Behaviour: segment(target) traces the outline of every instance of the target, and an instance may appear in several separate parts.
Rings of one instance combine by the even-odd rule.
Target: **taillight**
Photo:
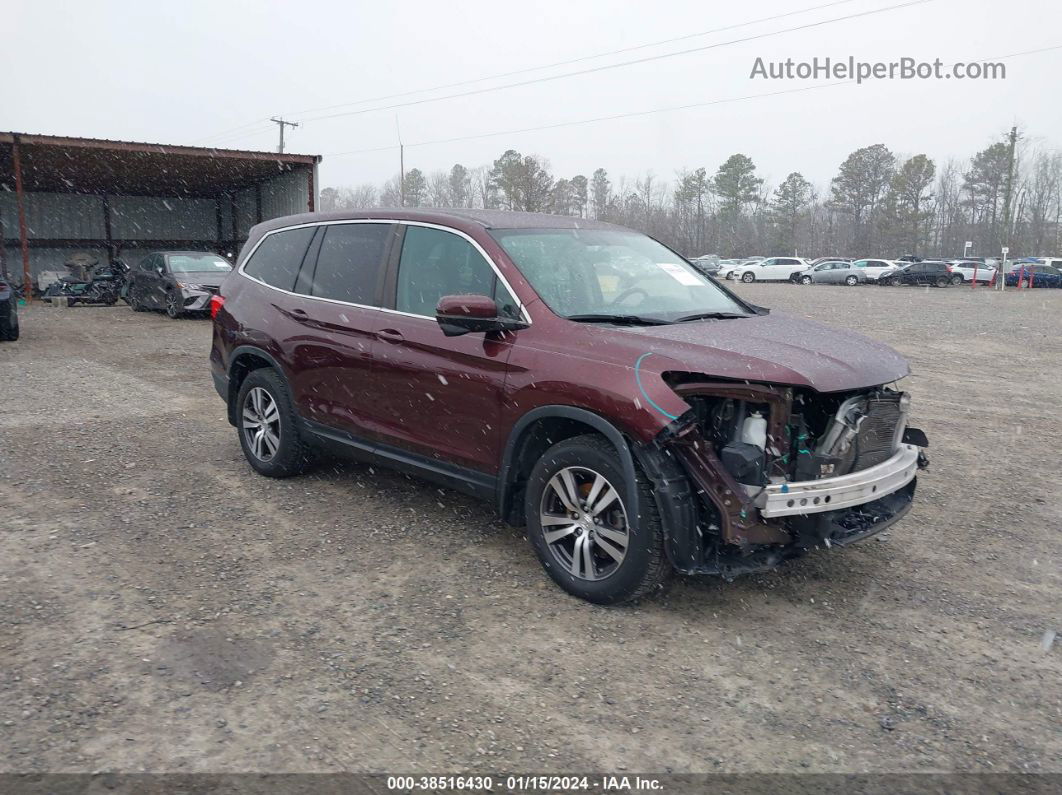
[[[215,318],[222,307],[225,301],[224,297],[214,294],[216,295],[211,296],[210,303],[210,312],[211,318]]]

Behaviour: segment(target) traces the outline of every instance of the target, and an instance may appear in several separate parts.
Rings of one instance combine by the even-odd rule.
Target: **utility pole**
[[[399,145],[400,161],[400,183],[399,187],[400,195],[400,206],[405,207],[404,162],[404,146],[402,140],[398,116],[397,113],[395,117],[396,123],[396,128]]]
[[[278,124],[279,128],[279,138],[278,153],[284,153],[284,130],[285,126],[289,126],[293,128],[298,127],[299,123],[282,120],[284,119],[272,116],[271,121]]]
[[[1005,267],[1007,260],[1006,254],[1009,252],[1011,232],[1011,211],[1015,171],[1016,145],[1018,138],[1017,126],[1013,126],[1008,136],[1008,170],[1004,190],[1002,249],[1004,253],[1003,266]],[[1005,279],[1000,278],[1001,290]]]

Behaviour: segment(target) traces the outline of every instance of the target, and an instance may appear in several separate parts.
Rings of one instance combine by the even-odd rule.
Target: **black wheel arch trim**
[[[248,354],[266,360],[272,368],[276,370],[282,379],[287,383],[287,376],[284,369],[275,357],[263,349],[252,345],[239,345],[229,353],[228,362],[225,375],[225,382],[227,389],[228,420],[233,426],[237,426],[237,414],[235,389],[237,385],[232,372],[234,364],[241,355]],[[217,378],[215,384],[217,389]]]
[[[633,515],[637,517],[640,525],[641,516],[638,501],[634,460],[629,443],[623,433],[605,418],[588,410],[566,405],[549,405],[536,408],[521,417],[514,425],[509,434],[505,447],[497,481],[497,507],[500,516],[507,521],[512,520],[517,468],[516,463],[517,446],[525,431],[537,421],[553,418],[573,420],[586,424],[602,434],[616,449],[620,464],[629,487],[628,501]]]

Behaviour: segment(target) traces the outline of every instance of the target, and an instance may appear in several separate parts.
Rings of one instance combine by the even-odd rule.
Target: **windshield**
[[[230,263],[218,255],[206,253],[200,254],[191,253],[187,254],[173,254],[167,255],[167,262],[171,273],[183,273],[226,272],[231,271],[232,267]]]
[[[725,293],[715,282],[661,244],[642,234],[617,230],[542,229],[493,230],[492,234],[549,308],[560,316],[628,314],[671,320],[694,314],[715,313],[749,314],[744,307]]]

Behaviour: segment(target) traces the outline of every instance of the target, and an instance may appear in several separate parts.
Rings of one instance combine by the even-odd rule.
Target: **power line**
[[[638,111],[517,129],[431,140],[405,144],[409,148],[456,142],[554,129],[648,115],[659,113],[676,111],[782,95],[791,94],[844,85],[855,84],[856,80],[850,80],[782,90],[773,92],[712,100],[684,105]],[[331,158],[397,149],[397,144],[379,147],[329,154],[324,156]]]
[[[397,93],[368,98],[284,114],[288,116],[298,116],[371,102],[375,102],[404,97],[434,91],[474,84],[587,61],[677,42],[811,12],[849,3],[855,0],[837,0],[829,3],[748,21],[700,32],[565,60],[476,78]],[[241,125],[198,139],[192,142],[208,141],[260,124],[268,119],[260,120]],[[248,137],[249,133],[240,137]]]
[[[557,80],[696,53],[736,44],[759,40],[787,33],[819,27],[837,22],[863,17],[927,3],[934,0],[912,0],[904,3],[805,24],[770,32],[684,50],[652,56],[549,76],[451,94],[339,113],[305,118],[303,121],[313,121],[330,119],[435,102],[464,97]]]
[[[286,114],[290,116],[299,116],[372,102],[376,102],[462,86],[570,65],[596,59],[664,45],[794,16],[850,3],[857,0],[837,0],[828,3],[690,34],[569,59],[516,70],[391,94],[365,98],[328,106],[312,108]]]
[[[192,143],[200,142],[225,137],[230,133],[236,132],[251,127],[257,126],[270,121],[267,117],[255,121],[247,123],[216,133],[193,140]]]
[[[856,84],[855,79],[837,82],[744,96],[710,100],[696,103],[624,113],[509,130],[438,139],[405,144],[406,148],[425,146],[540,131],[589,124],[668,112],[678,111],[789,94],[811,91],[838,86]],[[997,61],[1062,49],[1062,44],[1018,52],[994,57]],[[397,145],[383,146],[329,154],[325,157],[339,157],[393,150]]]

